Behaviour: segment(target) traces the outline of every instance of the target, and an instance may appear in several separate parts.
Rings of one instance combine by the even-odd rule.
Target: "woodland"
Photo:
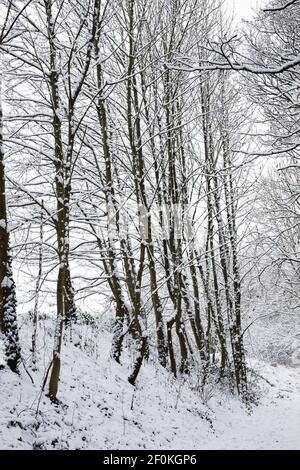
[[[38,431],[52,429],[59,417],[90,397],[82,392],[69,403],[72,392],[93,382],[107,394],[107,406],[97,404],[95,388],[90,423],[102,412],[100,436],[107,432],[125,434],[125,424],[133,418],[111,419],[125,389],[126,403],[134,416],[135,396],[141,410],[147,393],[158,417],[163,406],[153,398],[159,386],[174,399],[176,415],[178,402],[192,402],[192,412],[213,428],[215,418],[210,418],[210,399],[222,404],[233,399],[241,417],[259,412],[265,392],[273,385],[267,370],[284,378],[276,400],[289,380],[299,393],[300,339],[300,170],[300,0],[266,0],[251,19],[237,24],[224,0],[0,0],[0,413],[0,448],[70,448],[69,438],[40,438]],[[131,447],[139,445],[129,433],[128,441],[117,442],[106,436],[101,445]],[[101,444],[86,437],[70,445],[77,449]],[[150,433],[141,416],[140,427],[147,437]],[[294,428],[300,432],[300,416],[298,410]],[[180,412],[184,417],[191,412],[190,405]],[[74,420],[69,417],[65,428],[72,428]]]

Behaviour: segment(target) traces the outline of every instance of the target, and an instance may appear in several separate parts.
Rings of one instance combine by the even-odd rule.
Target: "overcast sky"
[[[266,0],[227,0],[230,9],[234,9],[235,16],[238,21],[242,19],[243,18],[250,18],[254,15],[255,10],[262,6],[262,4],[266,2]]]

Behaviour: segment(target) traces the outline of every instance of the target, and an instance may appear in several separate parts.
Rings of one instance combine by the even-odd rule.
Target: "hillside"
[[[35,381],[33,385],[22,365],[20,378],[7,368],[0,370],[0,445],[2,449],[202,449],[300,449],[300,369],[254,362],[252,366],[262,378],[252,377],[252,381],[258,381],[259,404],[249,414],[237,399],[211,386],[202,395],[190,385],[195,377],[184,383],[181,379],[175,380],[169,374],[158,369],[156,364],[149,362],[142,367],[136,388],[132,387],[127,381],[130,370],[131,359],[124,354],[122,366],[117,364],[109,357],[111,337],[105,330],[81,326],[73,334],[73,343],[67,343],[63,345],[60,395],[64,400],[58,405],[52,405],[41,388],[44,375],[49,363],[51,344],[51,323],[48,319],[40,324],[40,347],[47,345],[48,353],[40,353],[37,363],[37,370],[32,370],[28,346],[31,332],[28,322],[23,322],[21,331],[26,366]]]

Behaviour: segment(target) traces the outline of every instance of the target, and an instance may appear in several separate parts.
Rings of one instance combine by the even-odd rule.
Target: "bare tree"
[[[10,368],[16,373],[21,357],[19,341],[16,310],[16,298],[15,285],[12,272],[12,260],[10,250],[10,243],[9,224],[7,212],[6,187],[5,162],[4,146],[5,146],[3,123],[2,90],[2,81],[3,77],[1,71],[0,82],[0,222],[0,320],[0,331],[5,335],[5,343],[7,362]],[[20,33],[18,22],[19,18],[32,1],[27,1],[24,7],[20,10],[15,6],[13,1],[8,1],[4,6],[1,1],[0,7],[4,14],[4,20],[1,25],[0,34],[0,53],[2,58],[6,48],[10,43],[11,39]]]

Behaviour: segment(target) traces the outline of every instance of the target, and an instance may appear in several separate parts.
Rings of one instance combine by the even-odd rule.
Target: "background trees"
[[[260,182],[257,188],[260,198],[257,204],[256,221],[259,232],[255,243],[259,243],[261,280],[269,293],[266,303],[275,304],[272,308],[274,313],[273,324],[277,331],[277,344],[278,356],[281,356],[280,336],[282,343],[288,342],[293,343],[290,336],[290,324],[298,324],[297,312],[298,296],[298,193],[299,127],[299,67],[297,66],[278,75],[272,74],[257,76],[247,75],[245,79],[248,87],[247,94],[256,106],[256,117],[258,132],[258,154],[263,156],[264,166]],[[249,46],[252,61],[264,66],[277,65],[298,55],[300,50],[298,17],[300,10],[299,2],[284,2],[272,1],[264,11],[260,12],[254,22],[250,25]],[[276,287],[276,293],[269,283],[269,277]],[[280,323],[284,324],[286,333],[282,333]]]

